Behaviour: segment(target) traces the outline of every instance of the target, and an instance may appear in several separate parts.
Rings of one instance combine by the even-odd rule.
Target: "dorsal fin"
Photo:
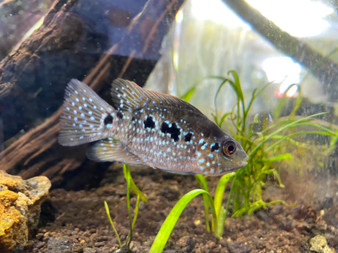
[[[185,106],[196,108],[182,100],[176,97],[158,92],[144,89],[139,86],[134,82],[122,79],[115,79],[112,84],[112,88],[111,92],[113,103],[119,111],[132,111],[146,106],[152,103],[156,104],[157,103],[165,105],[169,105],[178,106],[180,105]]]

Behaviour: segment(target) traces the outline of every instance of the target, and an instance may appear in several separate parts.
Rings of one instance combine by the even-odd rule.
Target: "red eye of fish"
[[[234,142],[233,141],[229,141],[225,143],[224,142],[222,149],[223,153],[225,156],[229,156],[233,154],[236,150],[236,146]]]

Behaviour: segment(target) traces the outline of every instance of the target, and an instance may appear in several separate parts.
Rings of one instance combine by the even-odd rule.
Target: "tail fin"
[[[59,143],[64,146],[73,146],[99,140],[108,137],[109,130],[112,126],[114,115],[114,108],[111,106],[97,95],[89,86],[77,80],[72,79],[67,86],[65,93],[65,98],[63,112],[60,119],[60,133],[58,139]]]

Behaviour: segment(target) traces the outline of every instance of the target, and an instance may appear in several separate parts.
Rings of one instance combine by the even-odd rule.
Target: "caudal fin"
[[[67,86],[65,93],[65,98],[63,112],[60,118],[60,128],[61,128],[58,140],[61,145],[68,146],[73,146],[99,140],[108,137],[109,130],[112,126],[114,115],[114,109],[106,102],[102,99],[87,85],[77,80],[72,79]]]

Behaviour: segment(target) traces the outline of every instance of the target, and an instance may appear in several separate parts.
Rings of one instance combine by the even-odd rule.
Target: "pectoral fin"
[[[124,163],[132,165],[139,165],[144,164],[142,160],[137,156],[129,151],[127,147],[122,143],[117,140],[110,138],[102,140],[98,141],[100,142],[95,143],[93,147],[87,152],[87,157],[92,160],[102,162],[111,161],[115,161]]]

